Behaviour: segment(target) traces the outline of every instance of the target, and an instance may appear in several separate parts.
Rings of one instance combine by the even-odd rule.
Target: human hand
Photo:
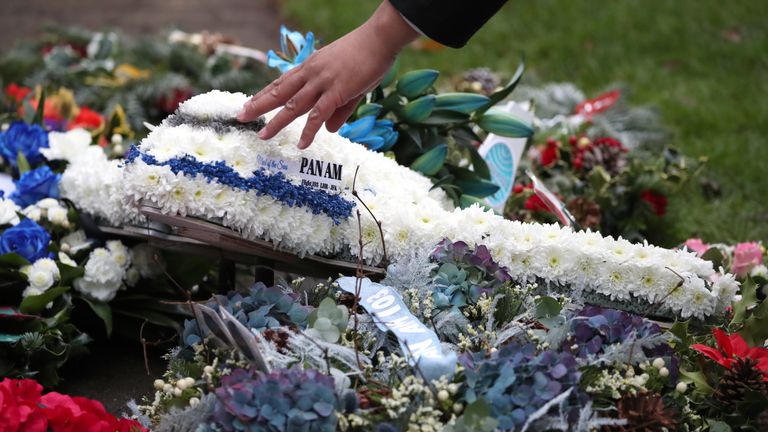
[[[408,43],[417,37],[417,33],[388,2],[384,0],[371,18],[358,28],[314,53],[303,63],[281,76],[252,97],[244,106],[237,119],[242,122],[253,121],[265,113],[283,105],[283,109],[259,132],[260,139],[270,139],[299,116],[310,113],[298,144],[299,149],[306,149],[311,143],[324,122],[328,131],[336,132],[351,114],[362,97],[379,83],[392,65],[399,51]]]

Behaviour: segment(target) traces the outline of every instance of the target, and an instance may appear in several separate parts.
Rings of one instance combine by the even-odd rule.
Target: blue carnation
[[[0,237],[0,254],[15,253],[23,257],[31,263],[41,258],[49,257],[48,248],[51,239],[49,233],[39,225],[30,219],[24,219],[18,224],[4,231]]]
[[[388,151],[397,141],[399,134],[393,129],[394,125],[392,121],[388,120],[378,120],[373,115],[363,117],[353,122],[344,124],[338,131],[339,135],[357,143],[363,144],[371,150],[383,152]]]
[[[12,193],[9,198],[21,207],[26,207],[46,198],[59,198],[59,183],[62,175],[54,173],[48,166],[44,165],[34,170],[24,173],[19,180],[15,182],[16,188]]]
[[[17,167],[17,162],[18,154],[22,153],[30,164],[34,166],[44,161],[44,158],[39,149],[48,147],[48,135],[46,131],[38,125],[29,125],[21,121],[17,121],[12,123],[8,130],[0,137],[0,155],[10,164],[14,167]]]
[[[308,58],[315,50],[315,40],[312,32],[307,33],[306,37],[299,32],[293,31],[289,31],[285,26],[281,26],[280,30],[281,38],[281,53],[276,53],[270,49],[268,52],[268,66],[278,68],[283,73],[287,72],[300,64]]]

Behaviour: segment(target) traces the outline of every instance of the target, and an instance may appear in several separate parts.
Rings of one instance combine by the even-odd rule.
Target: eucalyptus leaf
[[[535,301],[535,317],[538,319],[551,319],[559,315],[562,307],[558,301],[551,297],[547,296],[543,296]]]

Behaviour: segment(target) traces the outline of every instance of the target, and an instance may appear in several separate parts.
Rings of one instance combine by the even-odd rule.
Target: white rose
[[[35,205],[40,208],[43,209],[49,209],[58,208],[62,207],[61,206],[57,199],[51,198],[44,198],[36,203]]]
[[[54,260],[47,258],[41,258],[33,263],[32,267],[40,270],[50,272],[53,276],[55,280],[60,280],[60,273],[59,269]]]
[[[63,226],[69,224],[68,216],[68,212],[65,208],[61,207],[56,207],[48,210],[47,215],[48,220],[53,224]]]
[[[39,222],[41,217],[41,209],[35,205],[31,205],[23,209],[22,213],[28,218],[36,222]]]
[[[49,144],[48,148],[41,148],[40,151],[48,160],[65,160],[70,162],[82,156],[82,155],[90,145],[92,140],[91,134],[86,129],[78,128],[65,132],[50,132],[48,136]]]
[[[19,217],[17,213],[20,209],[13,201],[4,199],[0,199],[0,225],[7,225],[5,224],[15,225],[20,222]]]

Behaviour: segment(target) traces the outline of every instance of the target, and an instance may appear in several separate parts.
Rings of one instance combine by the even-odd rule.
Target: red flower
[[[175,89],[169,94],[163,94],[157,102],[157,107],[165,113],[173,113],[181,103],[193,96],[193,92],[187,89]]]
[[[68,126],[67,129],[70,130],[76,128],[96,129],[100,129],[104,123],[104,120],[99,113],[86,107],[81,107],[78,114]]]
[[[763,373],[763,379],[768,382],[768,349],[761,347],[750,347],[742,337],[738,334],[733,334],[729,335],[719,328],[714,328],[713,332],[720,350],[701,344],[697,344],[691,345],[691,348],[703,354],[728,369],[732,368],[733,361],[737,358],[749,358],[758,362],[757,366]]]
[[[15,380],[6,378],[0,384],[0,431],[18,431],[43,432],[50,429],[54,432],[142,432],[147,430],[133,420],[125,419],[117,419],[106,411],[101,403],[85,398],[69,396],[54,392],[42,395],[42,386],[33,380]]]
[[[6,95],[14,100],[15,100],[16,104],[20,104],[25,98],[32,90],[31,88],[20,86],[14,83],[12,83],[6,86],[5,91]]]
[[[544,167],[548,167],[554,165],[558,161],[560,156],[559,151],[559,142],[556,141],[550,138],[548,139],[545,147],[540,151],[539,156],[539,160],[540,164]]]
[[[646,190],[641,193],[641,199],[649,204],[652,210],[657,216],[661,217],[665,215],[668,201],[665,195],[661,194],[657,194],[649,190]]]

